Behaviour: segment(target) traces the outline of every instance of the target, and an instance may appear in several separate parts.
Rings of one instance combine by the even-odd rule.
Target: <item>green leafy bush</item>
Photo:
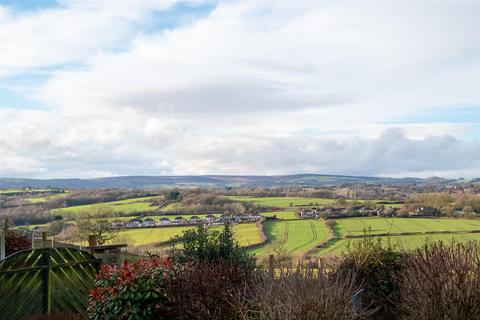
[[[224,229],[220,232],[216,231],[210,232],[204,225],[200,225],[193,229],[185,231],[181,237],[183,244],[183,249],[174,254],[174,259],[180,263],[186,263],[205,262],[209,263],[222,262],[227,262],[235,266],[244,271],[249,271],[255,269],[255,260],[234,240],[232,230],[229,224],[225,224]]]
[[[404,264],[402,254],[394,250],[390,242],[382,242],[381,238],[376,238],[370,235],[369,231],[365,231],[365,237],[360,240],[350,242],[347,246],[346,252],[342,255],[340,263],[336,272],[339,274],[347,274],[351,272],[355,273],[357,284],[364,288],[363,299],[363,303],[376,308],[375,319],[394,319],[396,297],[398,293],[398,285],[397,281],[398,275],[402,272]]]

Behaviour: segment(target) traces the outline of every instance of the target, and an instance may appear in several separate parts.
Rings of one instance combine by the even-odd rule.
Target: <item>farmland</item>
[[[260,213],[261,216],[268,217],[276,217],[277,219],[286,220],[293,220],[298,219],[298,217],[294,211],[275,211],[271,212],[264,212]]]
[[[264,230],[265,234],[269,240],[270,244],[250,251],[255,254],[260,255],[270,252],[273,244],[277,241],[283,241],[282,248],[289,253],[294,255],[301,254],[312,248],[319,243],[327,239],[328,235],[328,231],[322,220],[292,220],[288,221],[268,221],[264,223]]]
[[[145,197],[129,199],[107,202],[93,204],[73,206],[64,208],[56,209],[52,210],[52,213],[73,214],[86,210],[90,210],[95,207],[100,206],[107,206],[111,208],[115,213],[122,213],[126,214],[134,212],[143,212],[154,211],[159,208],[146,201],[160,197],[156,196],[148,196],[150,197]]]
[[[474,240],[476,241],[480,241],[480,234],[476,233],[469,233],[465,234],[447,234],[417,235],[401,236],[383,237],[379,237],[385,245],[389,242],[398,250],[411,250],[420,247],[429,241],[442,241],[449,244],[453,240],[456,242],[465,242]],[[320,250],[316,253],[317,256],[334,255],[339,255],[346,250],[348,242],[354,243],[355,242],[361,241],[361,239],[342,239],[333,242],[327,247]]]
[[[328,206],[337,207],[341,202],[349,204],[354,201],[359,204],[362,200],[345,199],[340,202],[336,199],[318,198],[305,198],[297,196],[277,197],[221,196],[240,203],[248,203],[253,209],[266,219],[263,223],[264,234],[267,239],[266,243],[262,244],[262,235],[257,225],[253,223],[237,224],[233,226],[235,238],[243,246],[259,245],[248,250],[260,257],[272,254],[274,250],[285,252],[294,257],[300,257],[310,250],[312,255],[338,254],[344,251],[348,242],[359,240],[348,238],[363,237],[366,230],[373,235],[383,236],[389,233],[391,241],[406,249],[410,249],[423,244],[426,239],[433,239],[465,241],[469,239],[480,239],[480,234],[469,233],[480,229],[480,220],[473,219],[435,218],[391,218],[374,216],[370,217],[331,218],[335,239],[329,239],[329,231],[325,225],[325,221],[320,219],[306,220],[299,219],[299,210],[315,206]],[[186,219],[196,216],[204,220],[208,211],[202,211],[204,207],[199,206],[198,213],[191,209],[192,200],[183,205],[181,201],[172,202],[161,208],[156,205],[152,205],[151,201],[161,199],[161,196],[141,196],[136,198],[52,209],[50,213],[62,215],[65,222],[74,223],[72,216],[99,206],[108,206],[115,212],[115,216],[108,218],[110,222],[117,220],[126,221],[136,218],[145,219],[150,218],[157,221],[163,218],[173,220],[179,216]],[[191,226],[165,226],[152,228],[137,227],[122,230],[115,242],[124,242],[134,246],[148,245],[157,247],[191,227]],[[68,193],[48,195],[41,194],[25,198],[34,203],[40,203],[50,198],[64,196]],[[403,205],[396,203],[390,203],[385,206],[398,207]],[[315,247],[328,240],[327,245],[321,248]],[[210,230],[220,230],[222,226],[213,226]],[[39,223],[38,225],[47,228],[49,223]],[[369,203],[385,202],[385,200],[373,200]],[[223,213],[219,210],[213,216],[218,217]],[[176,214],[167,214],[170,210]],[[31,230],[32,225],[25,228]],[[252,203],[259,207],[251,206]]]
[[[134,246],[156,244],[160,245],[162,242],[166,242],[170,240],[175,236],[179,236],[186,230],[193,228],[188,226],[180,226],[176,227],[150,228],[139,228],[122,230],[118,236],[121,239],[128,239]],[[261,239],[260,236],[260,232],[256,224],[249,223],[247,224],[242,224],[234,225],[233,228],[234,238],[238,241],[240,245],[245,246],[260,243]],[[221,231],[223,227],[220,226],[209,228],[213,231]]]
[[[422,245],[427,241],[432,241],[441,240],[447,242],[454,240],[459,242],[463,242],[471,240],[480,240],[480,233],[468,233],[480,230],[480,220],[453,219],[443,218],[348,218],[346,219],[337,219],[334,229],[336,234],[339,239],[332,241],[330,245],[318,251],[316,255],[334,254],[338,255],[345,250],[348,242],[361,241],[358,239],[345,239],[345,237],[363,235],[366,231],[372,235],[390,233],[394,234],[409,233],[419,233],[419,234],[397,235],[379,237],[384,241],[388,241],[398,249],[403,249],[407,250],[416,248]],[[430,232],[441,233],[439,234],[421,234]]]
[[[249,197],[235,196],[231,196],[227,198],[238,201],[252,202],[259,205],[265,206],[276,207],[280,207],[309,206],[327,204],[333,203],[335,201],[334,199],[316,198],[287,197]]]
[[[415,232],[446,231],[452,231],[456,232],[465,231],[480,230],[480,220],[451,219],[443,218],[385,218],[375,217],[373,218],[355,218],[337,219],[335,230],[340,236],[357,235],[362,235],[365,229],[371,229],[371,234],[390,233]]]

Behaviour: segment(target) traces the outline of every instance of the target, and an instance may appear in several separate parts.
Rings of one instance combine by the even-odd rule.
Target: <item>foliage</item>
[[[435,320],[439,319],[468,320],[478,319],[480,312],[480,245],[477,241],[464,244],[453,242],[446,246],[443,242],[431,242],[405,256],[406,257],[405,270],[399,278],[400,286],[399,312],[402,319],[414,319]]]
[[[187,263],[181,270],[180,268],[168,291],[168,296],[172,298],[172,303],[167,309],[168,319],[200,320],[207,319],[211,320],[238,319],[234,306],[233,308],[234,299],[240,288],[246,287],[250,280],[251,272],[246,272],[238,266],[225,261],[217,261],[213,263],[203,262]]]
[[[7,256],[19,251],[26,250],[31,248],[31,240],[14,230],[8,229],[6,233],[5,242],[5,246],[6,256]]]
[[[67,319],[72,320],[80,320],[84,319],[81,315],[65,312],[63,313],[56,313],[49,315],[36,315],[27,317],[26,320],[63,320]]]
[[[393,301],[398,291],[398,287],[395,279],[399,275],[403,268],[402,257],[400,253],[396,252],[390,242],[385,243],[379,238],[376,239],[369,234],[370,230],[365,230],[365,237],[356,242],[348,243],[346,252],[342,256],[338,269],[336,273],[341,275],[352,272],[356,273],[357,284],[362,286],[365,290],[364,295],[364,300],[366,304],[377,308],[376,318],[381,319],[389,319],[393,317],[394,307]]]
[[[282,268],[279,275],[274,277],[265,272],[257,272],[251,286],[236,295],[235,305],[239,319],[250,320],[332,320],[357,319],[365,319],[372,313],[365,308],[353,304],[352,297],[360,288],[356,283],[354,274],[350,273],[339,276],[331,276],[324,267],[316,268],[300,265],[295,268]]]
[[[170,298],[166,295],[166,289],[169,282],[173,277],[172,265],[170,260],[157,257],[152,257],[148,260],[140,260],[131,264],[126,261],[123,265],[117,265],[112,267],[107,265],[103,265],[95,283],[95,288],[90,292],[89,311],[92,320],[107,320],[111,319],[120,320],[134,320],[161,319],[159,312],[160,308],[170,302]]]
[[[195,228],[185,231],[180,239],[183,243],[183,249],[175,254],[175,259],[181,263],[190,262],[208,262],[213,263],[219,261],[225,261],[239,267],[244,270],[252,270],[255,266],[254,259],[249,255],[239,245],[234,239],[232,229],[229,224],[225,224],[222,232],[214,231],[209,231],[202,223]]]

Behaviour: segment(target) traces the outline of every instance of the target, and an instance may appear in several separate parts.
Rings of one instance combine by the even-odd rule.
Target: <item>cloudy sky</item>
[[[346,1],[324,2],[316,0],[189,1],[157,0],[0,0],[0,177],[54,178],[123,175],[258,174],[316,173],[402,177],[413,176],[480,177],[480,1]]]

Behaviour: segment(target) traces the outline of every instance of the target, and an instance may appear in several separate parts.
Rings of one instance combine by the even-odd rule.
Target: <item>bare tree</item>
[[[113,239],[117,236],[119,229],[111,225],[109,218],[114,216],[113,210],[107,206],[94,206],[87,210],[83,210],[76,215],[75,220],[77,224],[79,234],[82,239],[88,239],[88,235],[96,235],[96,245],[101,245]]]

